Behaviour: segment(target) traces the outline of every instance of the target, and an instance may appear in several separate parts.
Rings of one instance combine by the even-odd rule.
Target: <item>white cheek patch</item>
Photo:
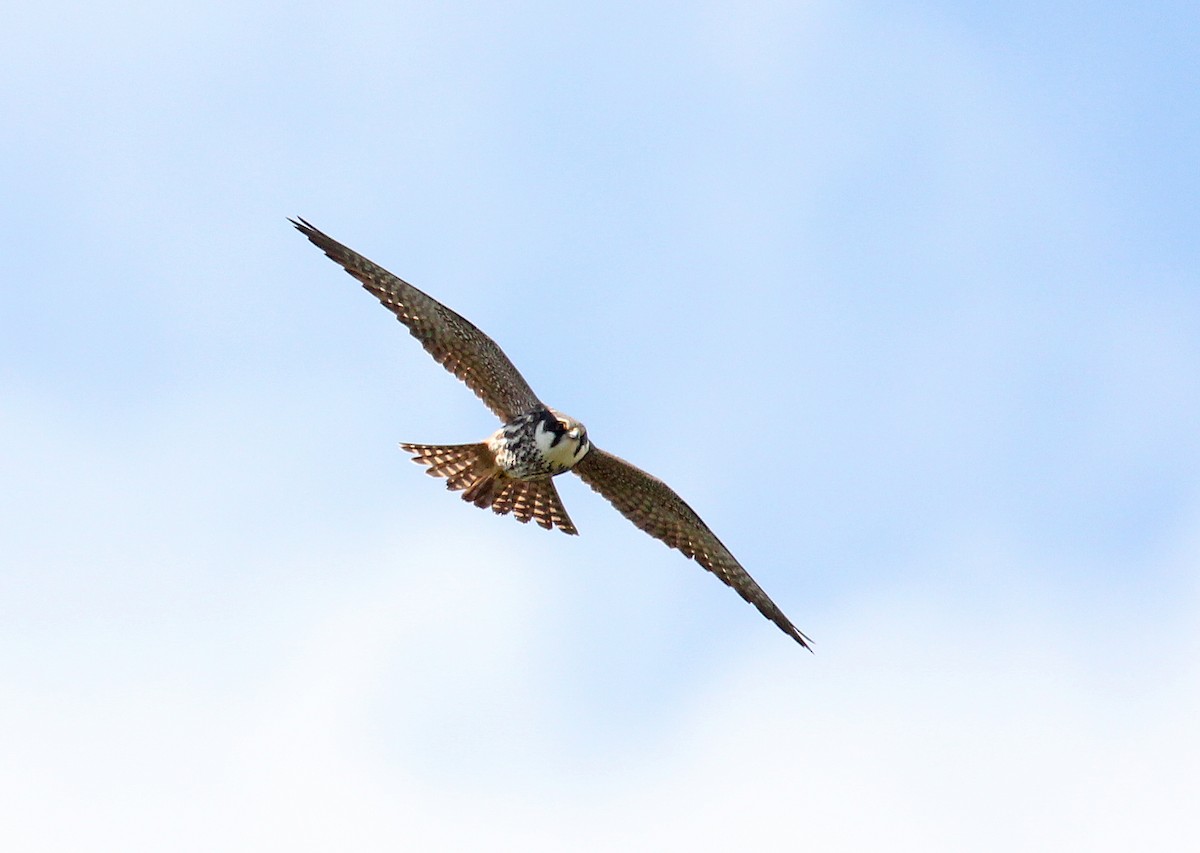
[[[556,434],[544,428],[544,424],[540,423],[535,427],[534,440],[541,455],[548,463],[563,468],[570,468],[577,460],[581,443],[578,439],[572,439],[565,435],[561,436],[555,445]]]
[[[552,444],[554,440],[554,434],[546,430],[544,423],[538,422],[535,427],[534,437],[536,446],[543,456],[549,456],[552,450]]]

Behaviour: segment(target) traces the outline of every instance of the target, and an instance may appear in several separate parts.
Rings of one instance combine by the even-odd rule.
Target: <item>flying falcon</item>
[[[499,514],[511,514],[524,524],[532,519],[547,530],[555,527],[572,536],[578,533],[561,502],[552,478],[569,470],[575,473],[639,528],[696,561],[730,587],[799,644],[811,650],[808,639],[788,619],[691,508],[667,484],[591,443],[583,424],[544,405],[495,342],[466,319],[414,287],[300,219],[288,221],[396,315],[434,359],[465,383],[504,424],[485,442],[461,445],[400,444],[432,476],[446,478],[449,490],[464,491],[463,499]]]

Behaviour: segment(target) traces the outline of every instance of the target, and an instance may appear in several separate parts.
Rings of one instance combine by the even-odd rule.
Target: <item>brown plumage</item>
[[[563,507],[551,477],[571,469],[640,529],[693,559],[731,588],[802,646],[811,649],[808,638],[793,625],[700,518],[669,486],[637,467],[592,445],[581,423],[547,408],[496,344],[473,324],[421,291],[300,219],[291,223],[382,302],[436,360],[468,385],[505,425],[486,442],[462,445],[401,444],[433,476],[446,478],[448,489],[463,492],[463,499],[483,508],[572,534],[578,533]]]
[[[292,224],[358,281],[403,323],[434,359],[466,384],[501,421],[507,422],[542,405],[525,380],[493,340],[467,320],[421,291],[315,228],[300,218]]]
[[[810,640],[794,626],[695,512],[665,483],[622,459],[593,446],[589,453],[572,469],[581,479],[610,502],[618,511],[643,531],[693,559],[737,592],[782,630],[802,645],[808,648]]]
[[[510,477],[496,465],[494,458],[486,443],[459,445],[429,445],[402,443],[401,447],[414,455],[414,462],[428,466],[427,475],[447,478],[447,489],[466,492],[462,497],[481,509],[490,507],[498,514],[510,513],[523,524],[533,520],[545,529],[557,527],[569,535],[578,534],[563,505],[552,479],[523,480]]]

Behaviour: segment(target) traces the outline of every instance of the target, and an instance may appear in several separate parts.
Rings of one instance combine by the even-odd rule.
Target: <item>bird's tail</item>
[[[549,478],[534,480],[514,479],[500,469],[486,443],[459,445],[429,445],[402,443],[401,447],[414,455],[413,461],[428,467],[427,475],[447,478],[447,489],[464,492],[463,499],[481,508],[491,507],[496,514],[511,514],[522,523],[533,520],[546,529],[557,527],[567,534],[576,535],[577,531],[565,510],[553,482]]]
[[[428,467],[427,475],[444,478],[448,480],[448,488],[456,491],[467,490],[502,473],[496,465],[492,454],[485,443],[458,445],[427,445],[401,443],[401,447],[414,455],[414,462]],[[489,501],[478,505],[483,506],[491,505]]]

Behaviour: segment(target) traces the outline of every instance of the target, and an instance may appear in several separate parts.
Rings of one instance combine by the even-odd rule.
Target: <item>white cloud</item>
[[[469,557],[475,541],[429,576],[391,570],[330,598],[323,613],[292,627],[258,683],[215,691],[189,687],[187,671],[159,681],[119,685],[9,685],[0,722],[6,735],[0,782],[6,807],[3,838],[12,849],[329,849],[562,849],[699,849],[805,845],[828,850],[958,850],[1179,848],[1200,839],[1200,823],[1186,795],[1200,783],[1200,741],[1193,722],[1200,707],[1196,622],[1170,640],[1147,675],[1119,695],[1078,661],[1052,615],[1012,611],[1010,635],[912,597],[878,596],[826,626],[831,637],[871,637],[809,657],[770,637],[709,674],[661,735],[635,746],[612,733],[607,755],[555,756],[561,731],[579,727],[548,682],[535,613],[554,603],[538,593],[532,568],[509,556],[480,564]],[[482,727],[503,744],[473,742],[480,760],[457,754],[456,728],[469,743]],[[417,546],[410,555],[415,564],[439,559],[443,547]],[[373,558],[378,566],[395,560],[390,546]],[[456,756],[444,768],[436,753]]]

